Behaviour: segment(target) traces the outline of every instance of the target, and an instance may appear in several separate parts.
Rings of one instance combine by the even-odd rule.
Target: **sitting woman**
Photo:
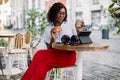
[[[46,75],[48,71],[55,67],[65,67],[70,66],[75,64],[76,60],[76,53],[75,51],[71,51],[57,50],[52,48],[52,43],[57,42],[61,42],[61,37],[64,35],[69,35],[71,37],[73,35],[77,35],[77,33],[75,29],[75,26],[71,25],[66,21],[67,17],[67,10],[66,8],[62,3],[58,2],[54,4],[53,4],[51,8],[49,10],[47,15],[47,19],[50,24],[49,25],[46,29],[44,35],[44,40],[46,44],[48,49],[46,50],[39,50],[36,52],[30,65],[22,77],[21,80],[45,80]]]

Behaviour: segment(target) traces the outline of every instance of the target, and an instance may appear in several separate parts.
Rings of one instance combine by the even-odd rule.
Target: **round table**
[[[74,70],[76,70],[75,74],[76,72],[76,80],[82,80],[82,66],[83,68],[82,64],[83,62],[82,57],[83,59],[82,54],[83,56],[82,51],[102,51],[108,49],[109,46],[104,44],[101,44],[93,42],[92,44],[84,44],[70,45],[65,45],[61,43],[53,43],[52,46],[54,49],[64,50],[71,51],[76,51],[77,53],[76,58],[77,56],[77,61],[76,59],[77,63],[76,61],[77,68]]]
[[[61,50],[73,51],[77,50],[75,51],[97,51],[106,50],[108,47],[108,45],[104,45],[96,43],[89,44],[85,44],[71,45],[66,45],[59,43],[53,43],[52,46],[53,48]]]

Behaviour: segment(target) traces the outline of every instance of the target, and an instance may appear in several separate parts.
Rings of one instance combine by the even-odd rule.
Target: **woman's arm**
[[[54,43],[54,39],[51,38],[50,43],[51,44],[46,43],[48,49],[52,49],[52,43]]]
[[[48,43],[50,44],[46,43],[48,49],[51,49],[52,47],[52,43],[56,42],[55,41],[55,38],[60,31],[61,31],[60,27],[56,27],[52,28],[50,32],[51,36],[50,43]]]

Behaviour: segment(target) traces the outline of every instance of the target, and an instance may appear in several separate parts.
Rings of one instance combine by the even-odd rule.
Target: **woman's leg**
[[[35,55],[31,64],[23,76],[21,80],[45,80],[45,78],[47,71],[48,71],[54,67],[62,67],[71,65],[75,64],[76,58],[76,54],[73,50],[73,52],[69,51],[64,51],[52,49],[47,49],[49,50],[41,50],[37,51],[37,53]]]
[[[34,71],[32,76],[31,76],[30,80],[45,80],[47,72],[52,68],[46,65],[40,64],[39,64]]]

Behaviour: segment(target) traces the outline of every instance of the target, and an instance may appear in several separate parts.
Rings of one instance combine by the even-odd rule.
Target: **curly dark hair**
[[[56,3],[54,3],[49,10],[47,15],[47,19],[49,23],[54,23],[56,20],[57,15],[60,10],[60,9],[64,8],[65,9],[65,13],[66,13],[65,17],[63,21],[67,21],[67,9],[66,8],[62,3],[58,2]]]

